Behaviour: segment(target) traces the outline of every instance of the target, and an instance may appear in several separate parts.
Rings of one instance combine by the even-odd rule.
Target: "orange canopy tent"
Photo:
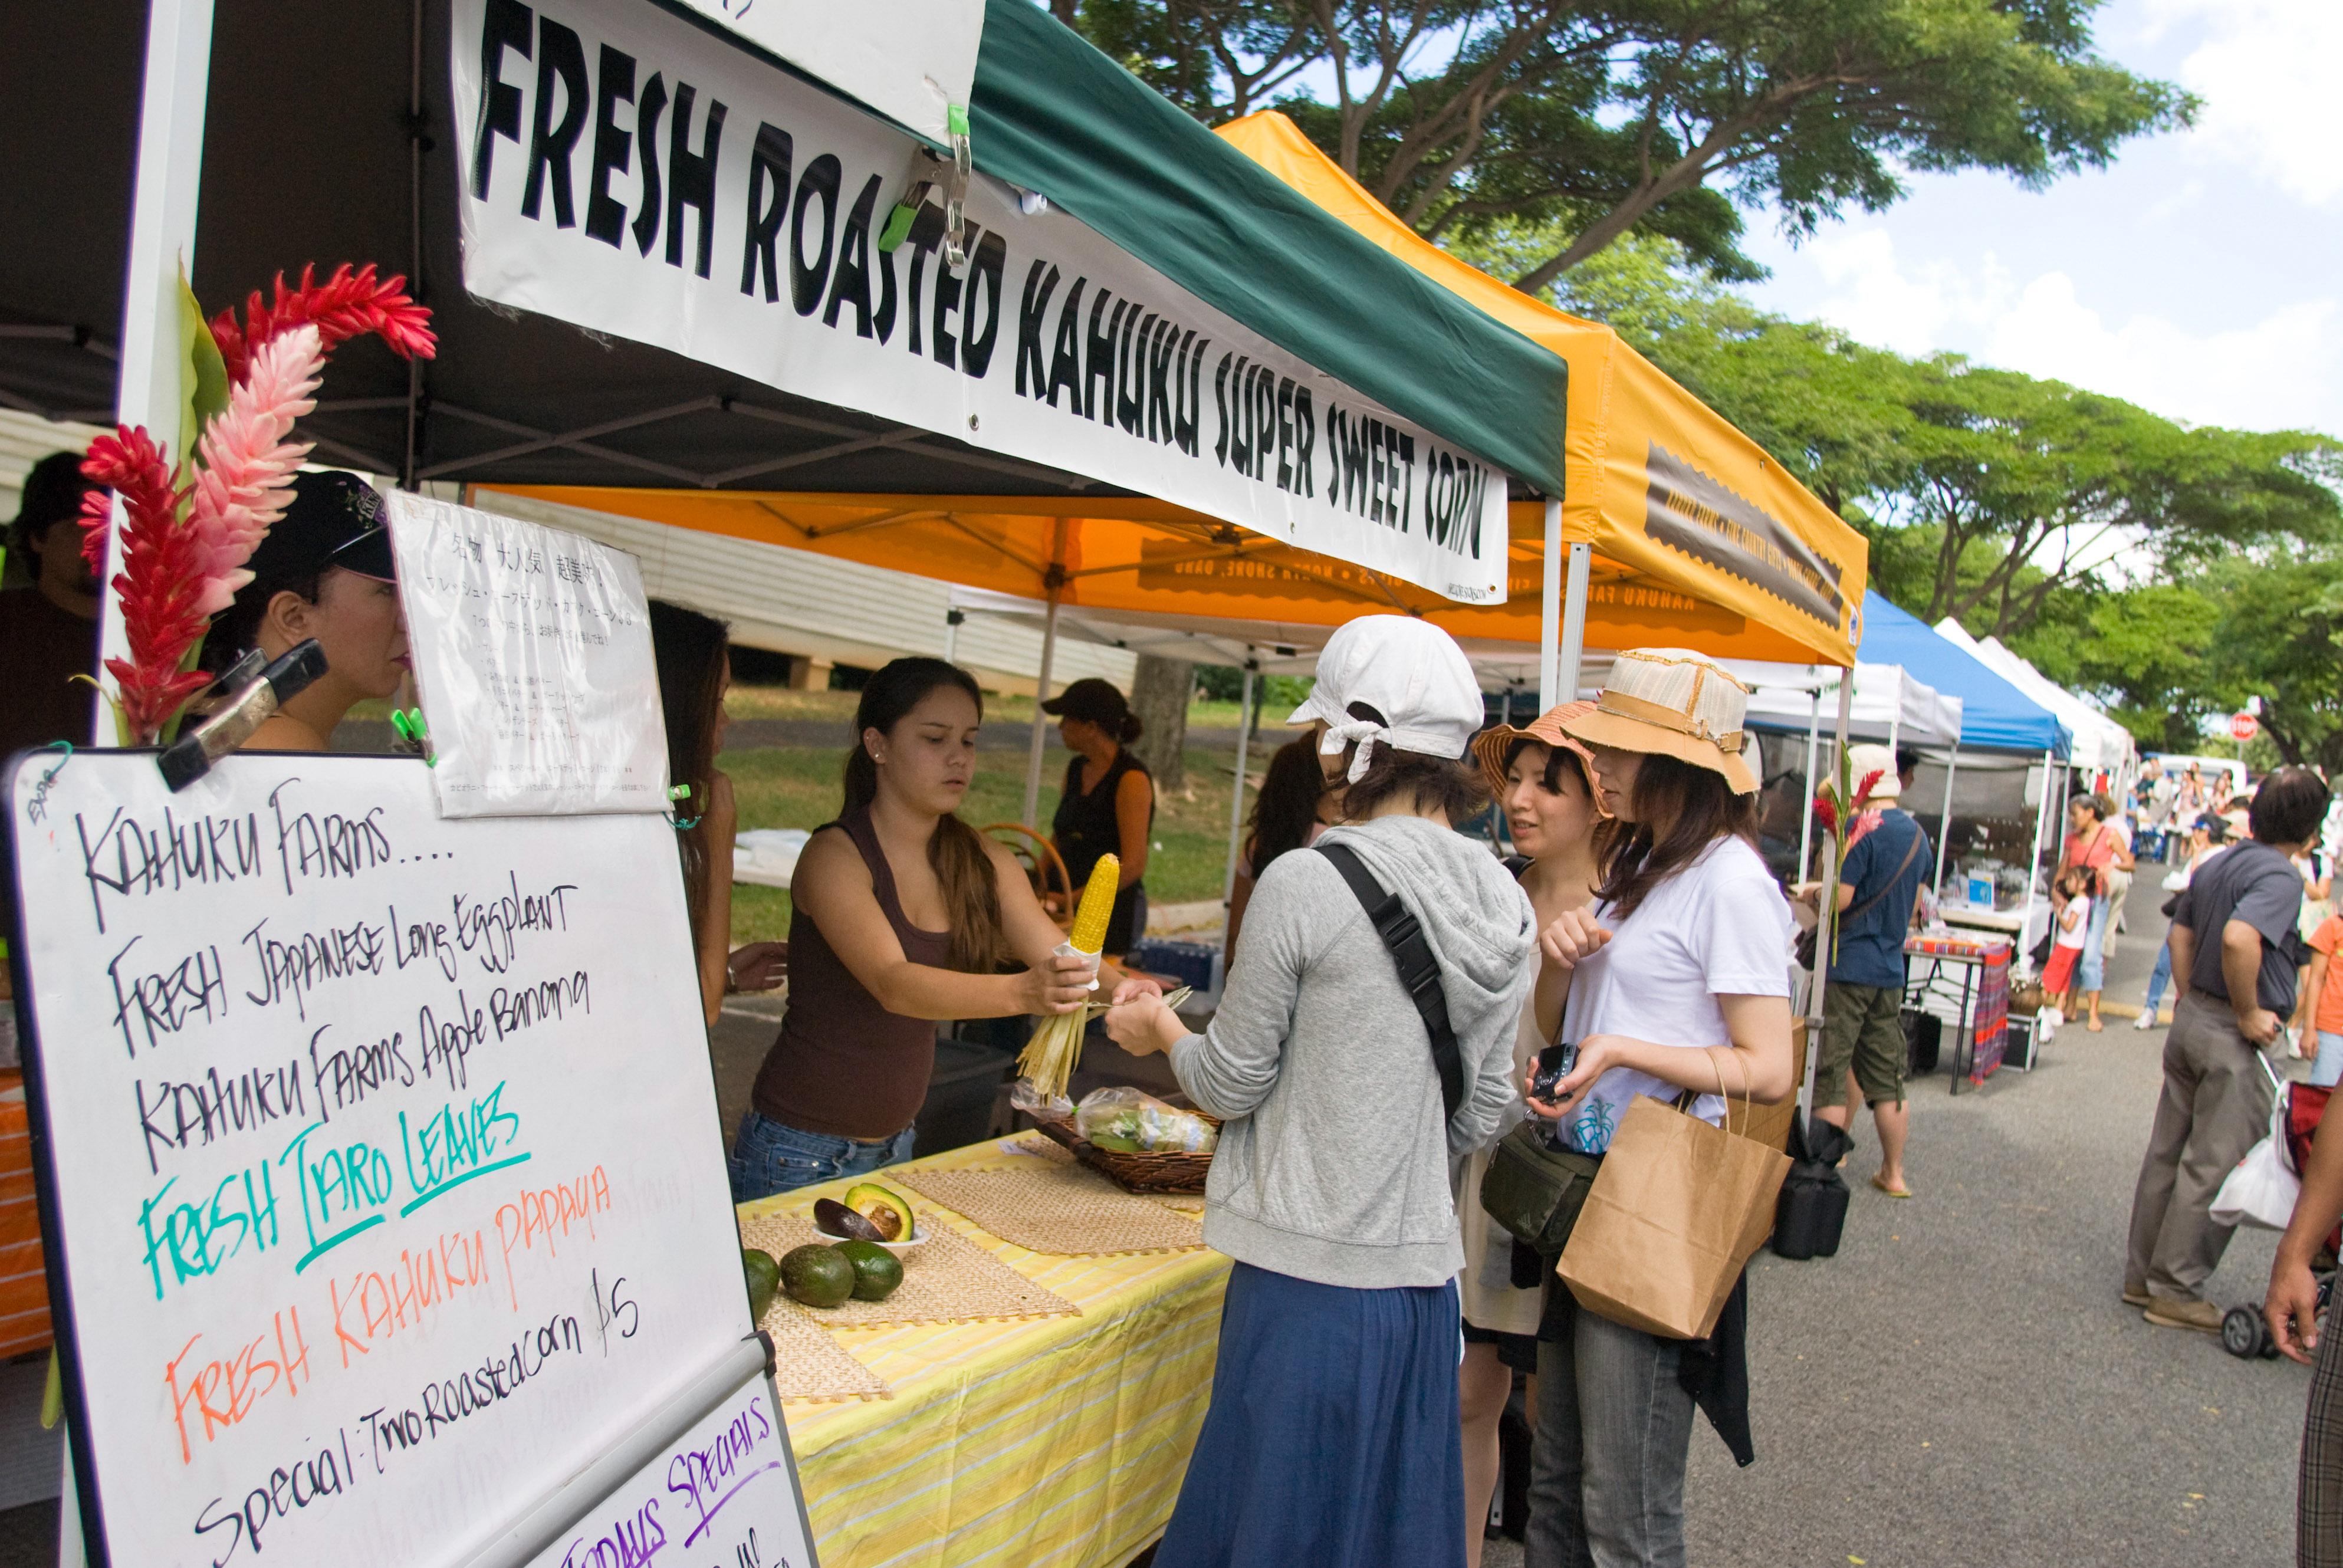
[[[1859,635],[1868,557],[1865,541],[1752,440],[1680,387],[1605,326],[1565,314],[1490,276],[1419,236],[1305,138],[1286,116],[1271,110],[1221,126],[1219,134],[1315,204],[1419,272],[1566,359],[1570,365],[1568,427],[1563,433],[1566,494],[1549,501],[1543,539],[1547,599],[1555,598],[1562,548],[1570,548],[1571,603],[1585,602],[1584,643],[1564,628],[1562,668],[1573,668],[1578,646],[1621,647],[1600,632],[1604,594],[1580,583],[1641,579],[1691,593],[1718,611],[1774,630],[1812,649],[1786,660],[1851,666]],[[1702,650],[1733,656],[1735,648],[1695,639]]]

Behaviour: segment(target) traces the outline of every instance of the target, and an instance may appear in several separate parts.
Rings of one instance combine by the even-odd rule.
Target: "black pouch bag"
[[[1850,1199],[1848,1189],[1835,1166],[1853,1143],[1846,1132],[1825,1121],[1795,1119],[1788,1143],[1793,1163],[1777,1199],[1777,1220],[1770,1245],[1777,1256],[1795,1261],[1834,1256],[1838,1250]]]
[[[1533,1116],[1514,1128],[1493,1149],[1480,1189],[1482,1208],[1513,1236],[1543,1257],[1558,1257],[1567,1241],[1600,1164],[1601,1157],[1553,1146],[1547,1125]]]

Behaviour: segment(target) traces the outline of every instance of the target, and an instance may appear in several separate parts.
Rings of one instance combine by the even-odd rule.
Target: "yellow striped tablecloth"
[[[784,1410],[824,1568],[1107,1568],[1123,1563],[1159,1534],[1170,1513],[1208,1402],[1229,1259],[1206,1250],[1110,1257],[1063,1257],[1016,1248],[955,1217],[955,1228],[1081,1310],[1081,1317],[834,1331],[842,1345],[890,1383],[892,1399],[841,1402],[787,1402]],[[1007,1168],[1043,1159],[1006,1141],[989,1141],[911,1162],[914,1169]],[[744,1217],[842,1195],[851,1180],[799,1190],[741,1208]],[[915,1206],[938,1207],[909,1191]]]

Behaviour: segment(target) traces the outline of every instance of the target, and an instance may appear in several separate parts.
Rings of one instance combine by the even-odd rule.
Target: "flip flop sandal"
[[[1876,1174],[1871,1178],[1871,1184],[1887,1197],[1902,1200],[1909,1199],[1914,1195],[1908,1188],[1892,1188],[1884,1183]]]

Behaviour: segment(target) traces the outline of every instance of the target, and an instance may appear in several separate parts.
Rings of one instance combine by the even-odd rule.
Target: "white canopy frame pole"
[[[1570,546],[1567,579],[1565,584],[1560,643],[1556,658],[1555,697],[1546,707],[1578,700],[1590,587],[1592,546],[1582,542]]]
[[[184,370],[178,347],[180,269],[193,273],[214,16],[213,0],[154,0],[150,5],[119,367],[117,413],[121,424],[143,426],[169,446],[170,461],[184,464],[190,455],[177,449]],[[125,512],[116,499],[106,567],[98,574],[102,656],[127,658],[129,652],[120,603],[110,585],[116,571]],[[93,702],[92,739],[106,744],[114,737],[107,695],[118,695],[118,683],[101,672],[102,690]]]
[[[1062,562],[1067,541],[1068,523],[1062,517],[1055,521],[1051,563],[1047,577],[1047,604],[1042,648],[1037,680],[1034,714],[1021,819],[1028,828],[1038,831],[1037,815],[1041,768],[1049,720],[1041,705],[1049,699],[1059,615],[1065,577]]]
[[[1558,498],[1548,498],[1544,511],[1544,552],[1542,566],[1542,603],[1539,665],[1539,711],[1543,713],[1564,699],[1557,697],[1561,626],[1563,618],[1563,554],[1561,539],[1561,504]]]
[[[1816,1073],[1823,1038],[1827,971],[1838,918],[1836,891],[1840,872],[1835,858],[1836,836],[1825,844],[1824,872],[1817,904],[1818,920],[1815,965],[1808,993],[1805,1070],[1799,1095],[1799,1111],[1802,1122],[1811,1122]],[[1850,667],[1842,673],[1835,733],[1838,754],[1844,755],[1851,721],[1854,669]]]
[[[1251,711],[1252,706],[1259,659],[1249,658],[1243,669],[1234,771],[1229,840],[1222,903],[1225,910],[1232,909],[1233,892],[1240,854]]]
[[[1939,831],[1937,838],[1937,859],[1935,880],[1936,893],[1941,902],[1944,895],[1944,883],[1947,860],[1947,849],[1954,786],[1956,773],[1959,741],[1956,736],[1947,761]]]
[[[2023,918],[2019,934],[2021,954],[2030,950],[2030,923],[2033,908],[2035,879],[2040,874],[2045,839],[2048,834],[2048,842],[2055,845],[2056,841],[2051,816],[2056,751],[2046,748],[2044,756],[2044,779],[2024,897]],[[2046,880],[2046,904],[2047,889]]]
[[[956,650],[959,629],[967,618],[965,612],[958,607],[947,608],[941,657],[946,663],[956,663]]]
[[[1805,761],[1804,780],[1805,802],[1802,823],[1798,874],[1803,879],[1812,868],[1813,803],[1817,789],[1816,771],[1820,722],[1820,689],[1818,670],[1810,665],[1808,674],[1816,678],[1816,683],[1810,689],[1810,728]]]

